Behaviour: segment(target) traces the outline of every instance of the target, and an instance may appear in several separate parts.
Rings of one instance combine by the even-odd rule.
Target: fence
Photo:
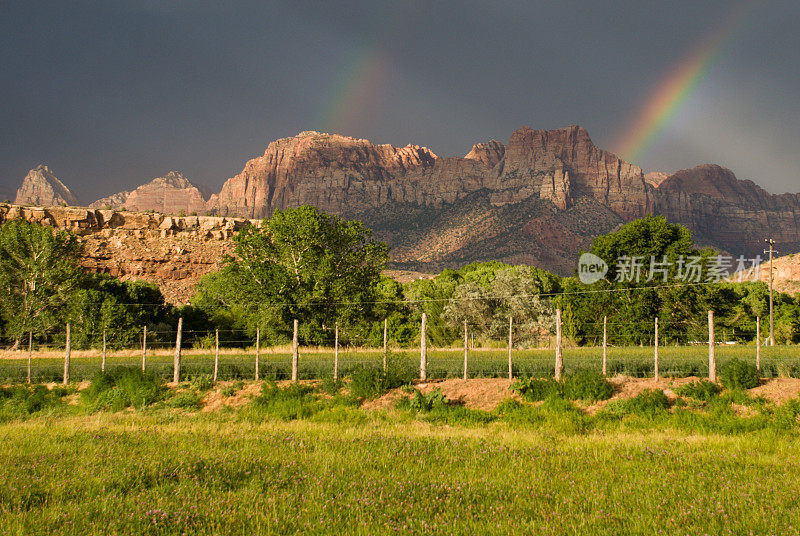
[[[652,345],[635,347],[612,347],[607,344],[610,327],[604,317],[602,344],[594,347],[563,347],[560,309],[557,314],[555,342],[548,348],[522,349],[514,347],[514,320],[509,318],[507,348],[474,348],[466,321],[463,327],[463,344],[461,348],[429,348],[427,342],[427,317],[422,314],[420,344],[414,349],[389,347],[385,321],[382,348],[339,346],[339,326],[333,328],[332,348],[301,348],[298,342],[299,320],[293,321],[293,341],[291,347],[261,348],[260,330],[251,338],[242,331],[183,331],[181,318],[175,331],[141,331],[140,347],[111,351],[106,343],[108,334],[103,333],[101,348],[73,351],[70,326],[66,327],[64,340],[38,339],[29,333],[26,349],[0,360],[0,381],[7,383],[88,381],[99,372],[111,372],[120,367],[138,367],[175,382],[201,375],[210,375],[215,380],[288,380],[338,378],[346,377],[359,367],[378,367],[390,372],[417,377],[423,380],[448,378],[559,376],[581,370],[593,370],[606,375],[624,374],[630,376],[655,378],[689,376],[716,378],[716,367],[734,358],[753,362],[765,378],[779,375],[800,376],[800,347],[720,344],[716,341],[713,312],[708,312],[709,340],[715,344],[670,346],[659,335],[659,320],[654,319]],[[219,344],[221,332],[228,346]],[[760,321],[756,337],[760,343]]]
[[[560,309],[557,313],[555,342],[548,348],[522,349],[514,347],[514,320],[509,318],[507,347],[503,349],[474,348],[468,326],[464,321],[462,348],[429,348],[427,342],[427,318],[423,313],[418,349],[389,348],[385,321],[382,349],[339,345],[339,326],[334,328],[332,348],[301,348],[298,342],[299,320],[293,321],[293,340],[290,348],[262,348],[259,330],[252,339],[242,331],[229,330],[223,334],[228,347],[220,344],[220,330],[216,331],[210,341],[208,331],[184,332],[181,318],[175,332],[141,330],[140,348],[110,351],[104,331],[101,348],[73,352],[70,326],[66,327],[64,340],[38,339],[29,333],[27,352],[12,352],[13,356],[0,360],[0,381],[7,383],[27,382],[32,383],[82,381],[91,379],[99,372],[110,372],[120,367],[139,367],[176,382],[200,375],[211,375],[214,381],[261,379],[287,380],[337,378],[348,376],[356,367],[379,367],[388,372],[418,377],[422,380],[448,378],[507,377],[561,375],[579,370],[594,370],[605,375],[623,374],[636,377],[700,376],[715,379],[717,366],[733,359],[752,361],[766,378],[781,375],[800,376],[800,350],[795,347],[772,347],[719,344],[715,336],[713,311],[708,317],[709,342],[706,350],[698,346],[669,346],[659,335],[659,320],[654,319],[652,340],[648,346],[616,348],[608,345],[609,324],[604,317],[602,344],[594,347],[565,348],[562,337]],[[761,342],[759,321],[757,325],[757,341]]]

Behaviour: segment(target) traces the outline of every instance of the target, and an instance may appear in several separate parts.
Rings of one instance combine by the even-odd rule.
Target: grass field
[[[706,346],[660,347],[660,373],[666,377],[704,376],[708,374],[708,355]],[[646,347],[608,348],[608,371],[611,375],[619,373],[634,377],[647,377],[653,374],[653,349]],[[762,377],[800,376],[800,346],[762,347]],[[506,350],[470,350],[469,377],[505,377],[508,373],[508,356]],[[551,349],[528,349],[513,351],[514,375],[548,375],[553,373],[554,354]],[[254,377],[256,352],[227,349],[220,356],[219,379],[248,379]],[[431,349],[428,355],[428,378],[446,378],[461,377],[463,373],[463,351],[456,349]],[[333,373],[333,351],[329,349],[301,350],[299,377],[307,379],[330,378]],[[34,353],[32,376],[34,382],[60,382],[63,378],[63,351]],[[284,348],[262,350],[260,358],[260,378],[287,379],[291,374],[291,352]],[[602,350],[596,347],[564,348],[565,368],[567,372],[580,369],[601,370]],[[25,381],[27,374],[27,352],[6,352],[0,362],[0,382],[12,383]],[[357,365],[381,365],[383,351],[366,349],[341,349],[340,354],[340,372],[345,376]],[[200,349],[183,352],[182,372],[185,377],[213,373],[214,354]],[[97,351],[72,353],[71,379],[78,381],[91,379],[100,369],[101,359]],[[172,378],[173,351],[168,348],[149,350],[146,366],[165,378]],[[715,349],[720,366],[730,359],[736,358],[755,363],[755,346],[720,346]],[[406,368],[419,368],[419,350],[393,350],[390,358],[392,366]],[[112,353],[107,360],[107,370],[122,366],[141,366],[141,354],[134,351]]]
[[[389,413],[364,414],[347,422],[280,421],[234,412],[186,415],[174,409],[130,413],[46,416],[0,425],[0,530],[5,534],[466,534],[797,534],[800,529],[800,443],[795,433],[764,432],[743,435],[687,434],[671,430],[599,429],[587,432],[570,432],[499,422],[477,426],[440,425]]]

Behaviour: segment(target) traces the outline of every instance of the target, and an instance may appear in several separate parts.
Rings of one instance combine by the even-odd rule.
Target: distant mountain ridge
[[[395,267],[428,271],[491,259],[535,265],[564,274],[573,272],[579,250],[588,248],[594,236],[612,231],[625,222],[649,214],[658,214],[692,229],[697,242],[737,254],[753,256],[760,252],[765,237],[773,236],[785,253],[800,251],[800,194],[771,195],[750,181],[737,180],[731,171],[717,165],[704,165],[671,174],[649,173],[595,146],[586,130],[578,126],[552,130],[537,130],[525,127],[513,132],[507,145],[495,140],[475,144],[464,157],[441,158],[429,149],[416,145],[398,147],[345,136],[308,131],[270,143],[263,155],[247,161],[241,173],[225,181],[219,193],[208,197],[176,171],[133,190],[98,201],[91,206],[171,213],[184,212],[248,218],[268,218],[275,210],[307,204],[344,217],[361,219],[392,246],[392,263]]]

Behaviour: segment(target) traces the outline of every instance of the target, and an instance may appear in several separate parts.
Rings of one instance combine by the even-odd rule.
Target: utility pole
[[[769,306],[770,328],[769,341],[770,339],[770,346],[774,346],[774,320],[773,289],[773,254],[778,253],[774,248],[775,240],[771,238],[765,240],[769,248],[763,252],[769,255]]]

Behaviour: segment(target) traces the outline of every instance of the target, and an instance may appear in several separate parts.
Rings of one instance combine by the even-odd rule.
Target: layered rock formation
[[[225,183],[213,209],[220,213],[251,217],[267,217],[275,210],[309,203],[332,213],[349,215],[375,209],[387,203],[396,203],[417,206],[440,206],[444,203],[451,204],[477,191],[486,190],[492,192],[491,203],[497,206],[521,202],[533,196],[550,201],[559,209],[566,210],[576,197],[588,195],[605,204],[624,218],[641,216],[650,209],[650,201],[642,170],[623,161],[612,154],[595,147],[584,128],[574,126],[564,129],[545,131],[523,128],[513,133],[507,147],[496,141],[478,144],[463,158],[439,158],[427,148],[411,145],[401,148],[335,135],[307,132],[271,143],[263,156],[249,161],[242,172]]]
[[[763,251],[764,239],[773,237],[784,252],[800,252],[800,194],[771,195],[749,180],[738,180],[731,171],[717,165],[706,164],[691,169],[679,171],[664,179],[654,191],[653,212],[664,216],[670,221],[683,224],[693,231],[696,241],[737,254],[757,255]]]
[[[29,171],[16,193],[15,203],[28,205],[52,206],[67,205],[74,206],[79,204],[78,200],[70,191],[53,173],[47,165],[40,165]]]
[[[123,208],[134,211],[153,211],[174,214],[182,213],[187,214],[204,214],[206,210],[206,200],[198,187],[191,183],[187,178],[177,171],[170,171],[166,176],[156,178],[130,192],[121,192],[92,203],[91,208],[107,208],[116,209]]]
[[[532,264],[563,274],[572,274],[580,249],[587,249],[596,235],[610,232],[625,222],[649,214],[658,214],[692,229],[698,244],[716,247],[731,253],[753,256],[761,251],[764,237],[773,236],[784,253],[800,251],[800,194],[770,195],[750,181],[738,181],[730,171],[710,164],[672,174],[649,173],[595,146],[584,128],[575,126],[553,130],[519,129],[512,134],[507,146],[495,140],[474,145],[464,157],[442,158],[423,146],[375,145],[366,140],[309,131],[270,143],[262,156],[249,160],[240,174],[227,180],[219,193],[207,199],[186,178],[175,172],[133,190],[95,202],[94,207],[115,207],[171,213],[213,213],[223,217],[268,218],[275,210],[307,204],[344,217],[361,219],[392,247],[391,260],[396,268],[430,271],[491,259]]]
[[[124,279],[144,279],[158,284],[169,302],[184,303],[193,295],[195,286],[203,275],[218,270],[223,256],[233,252],[234,245],[231,237],[240,229],[249,223],[259,226],[261,222],[232,218],[195,216],[175,217],[158,214],[123,211],[84,209],[65,207],[35,207],[0,204],[0,223],[14,219],[21,219],[75,232],[85,247],[84,266],[87,270],[114,275]]]

